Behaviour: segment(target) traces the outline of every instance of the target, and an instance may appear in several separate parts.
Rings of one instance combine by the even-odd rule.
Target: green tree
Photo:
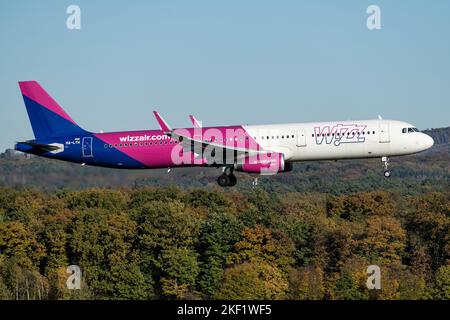
[[[182,299],[193,298],[195,295],[193,291],[199,271],[199,267],[197,259],[197,254],[192,250],[188,248],[182,248],[174,247],[169,249],[163,250],[161,257],[161,270],[162,276],[161,281],[162,293],[164,297]]]
[[[254,261],[235,265],[225,270],[221,285],[215,295],[215,298],[220,299],[233,300],[235,299],[266,300],[284,299],[288,288],[288,283],[282,272],[276,267],[262,261]]]
[[[222,212],[217,213],[211,212],[202,224],[197,246],[197,250],[200,254],[200,265],[199,286],[202,292],[208,297],[212,297],[222,276],[226,258],[230,253],[234,244],[241,238],[241,233],[242,225],[234,215]]]
[[[140,257],[133,245],[136,236],[137,226],[125,213],[117,213],[111,214],[104,209],[86,209],[72,223],[73,232],[69,244],[70,253],[72,260],[68,262],[80,265],[84,276],[95,298],[106,299],[118,298],[123,299],[137,299],[148,298],[152,296],[151,284],[144,276],[140,269]]]
[[[450,298],[450,265],[445,265],[447,266],[441,266],[437,271],[435,279],[435,283],[436,289],[435,294],[435,298],[440,299],[449,300]]]

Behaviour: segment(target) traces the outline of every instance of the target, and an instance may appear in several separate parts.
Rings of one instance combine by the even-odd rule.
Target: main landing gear
[[[223,174],[218,177],[217,181],[219,185],[219,186],[224,187],[235,186],[237,182],[237,178],[236,177],[233,173],[233,168],[231,167],[227,167],[225,168],[224,169]]]
[[[387,178],[391,177],[392,173],[391,169],[390,171],[389,168],[389,160],[387,156],[383,156],[385,157],[382,157],[382,160],[384,168],[384,176]]]

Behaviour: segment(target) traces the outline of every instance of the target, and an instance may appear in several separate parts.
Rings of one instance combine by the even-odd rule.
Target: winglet
[[[192,115],[189,115],[189,117],[195,128],[201,128],[202,126],[200,122]]]
[[[158,123],[162,131],[167,132],[173,131],[172,130],[165,120],[163,119],[157,111],[153,111],[153,112]]]

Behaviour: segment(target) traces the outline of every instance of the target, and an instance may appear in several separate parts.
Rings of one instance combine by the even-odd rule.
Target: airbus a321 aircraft
[[[219,185],[223,187],[235,185],[237,181],[233,171],[239,171],[263,175],[268,175],[292,171],[294,161],[329,160],[367,158],[381,158],[385,177],[390,177],[388,157],[406,155],[420,152],[430,148],[434,143],[431,137],[421,132],[409,123],[391,120],[366,120],[260,125],[245,125],[204,127],[192,116],[193,127],[172,129],[155,110],[154,114],[161,129],[119,132],[95,133],[82,129],[36,81],[24,81],[19,84],[34,134],[35,139],[15,143],[15,149],[27,153],[49,158],[90,165],[114,168],[133,169],[169,168],[191,166],[208,166],[222,168],[222,172],[217,180]]]

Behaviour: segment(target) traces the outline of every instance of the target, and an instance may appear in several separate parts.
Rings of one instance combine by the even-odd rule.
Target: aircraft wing
[[[185,151],[190,151],[196,154],[201,150],[202,154],[205,149],[209,148],[209,150],[215,150],[215,152],[221,152],[222,155],[233,155],[233,159],[240,159],[246,156],[271,153],[273,151],[267,150],[260,150],[250,149],[232,146],[228,146],[220,144],[214,142],[206,141],[198,139],[191,137],[179,132],[175,129],[171,129],[165,120],[160,116],[158,112],[154,111],[155,116],[160,126],[164,133],[174,139],[179,141]]]

